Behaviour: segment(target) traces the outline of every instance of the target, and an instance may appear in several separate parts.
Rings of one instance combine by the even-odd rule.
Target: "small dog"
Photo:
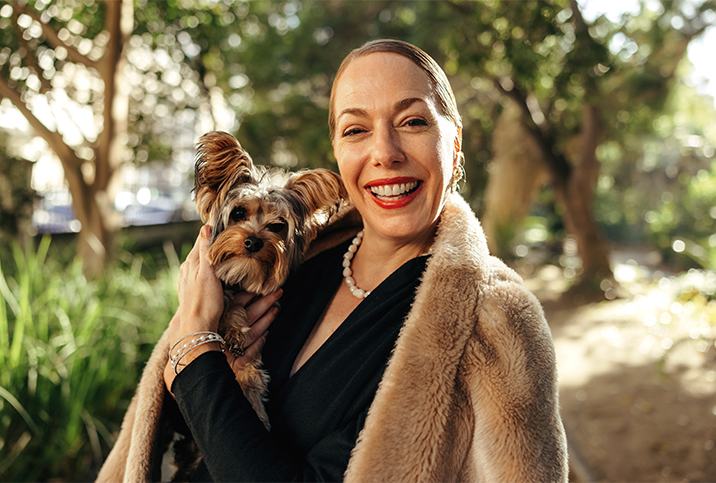
[[[223,282],[225,306],[219,325],[219,332],[226,341],[226,348],[237,356],[243,355],[245,335],[248,331],[246,312],[242,306],[233,303],[234,296],[240,289],[260,295],[272,293],[284,283],[290,271],[301,262],[308,245],[339,204],[348,197],[341,178],[330,170],[322,169],[308,170],[291,175],[254,166],[251,158],[232,135],[224,132],[210,132],[201,137],[198,144],[195,169],[195,186],[196,206],[203,222],[212,225],[210,245],[207,254],[218,278]],[[261,420],[268,429],[269,421],[263,405],[267,391],[268,376],[261,366],[260,360],[255,360],[237,373],[236,379]],[[285,183],[276,184],[278,178],[283,178]]]

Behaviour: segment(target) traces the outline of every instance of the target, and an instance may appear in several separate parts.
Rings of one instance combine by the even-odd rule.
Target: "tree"
[[[238,122],[238,138],[259,164],[272,164],[284,167],[335,167],[327,126],[328,100],[333,76],[344,56],[352,49],[373,38],[390,37],[413,41],[439,57],[441,52],[430,29],[439,29],[447,20],[433,18],[422,13],[431,7],[427,2],[401,2],[381,1],[359,2],[303,2],[292,0],[284,2],[256,2],[240,3],[228,10],[233,19],[233,31],[207,49],[211,54],[212,65],[206,64],[221,91],[226,94],[230,107],[234,109]],[[207,20],[206,32],[223,20],[219,14]]]
[[[127,131],[127,99],[122,90],[125,59],[124,45],[132,30],[132,1],[91,3],[82,10],[71,4],[60,5],[7,3],[0,10],[3,43],[4,47],[0,52],[0,96],[9,99],[23,114],[38,136],[42,137],[61,160],[72,197],[75,215],[82,225],[78,242],[78,253],[84,259],[86,273],[96,274],[102,271],[113,247],[113,235],[117,225],[113,222],[110,192],[111,184],[122,159],[122,140]],[[100,127],[97,131],[80,123],[89,121],[91,125]],[[79,122],[80,113],[86,116]]]
[[[551,184],[557,209],[568,233],[576,238],[583,271],[576,289],[595,289],[604,278],[612,278],[607,245],[594,216],[593,199],[600,168],[597,151],[605,139],[622,139],[619,131],[633,111],[632,125],[640,119],[645,120],[662,106],[672,84],[677,66],[685,53],[688,42],[706,28],[700,14],[714,7],[712,2],[705,2],[686,15],[682,13],[682,2],[664,2],[660,12],[650,12],[645,6],[641,16],[624,15],[621,23],[614,25],[602,17],[590,26],[583,18],[576,0],[547,2],[490,2],[491,6],[469,2],[451,2],[462,18],[449,42],[457,64],[457,70],[475,79],[484,79],[482,85],[495,90],[518,110],[519,125],[503,123],[507,128],[520,130],[531,149],[524,150],[522,163],[540,166]],[[483,218],[498,240],[500,231],[510,233],[509,225],[520,222],[508,212],[502,220],[489,210]],[[513,195],[516,184],[488,191],[500,199],[486,199],[487,210],[523,197]],[[613,44],[617,32],[623,40],[621,48]],[[496,154],[505,146],[494,146]],[[515,209],[518,214],[525,210]]]

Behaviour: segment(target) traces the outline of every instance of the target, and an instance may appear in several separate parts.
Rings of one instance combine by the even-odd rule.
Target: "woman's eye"
[[[352,128],[347,130],[343,132],[343,137],[346,137],[363,133],[366,130],[359,128]]]
[[[412,118],[414,119],[409,119],[406,123],[407,126],[415,127],[416,126],[427,126],[428,122],[424,119],[420,118]]]
[[[234,222],[238,222],[242,221],[246,219],[246,209],[243,207],[237,207],[232,210],[230,217]]]
[[[272,223],[267,226],[268,230],[274,233],[277,233],[281,231],[286,227],[286,222],[283,220],[278,221],[280,222]]]

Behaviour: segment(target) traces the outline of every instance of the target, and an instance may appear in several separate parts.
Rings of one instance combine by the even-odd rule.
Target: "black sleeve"
[[[224,355],[216,350],[200,355],[175,378],[172,389],[179,407],[199,448],[213,481],[342,481],[350,455],[365,419],[364,413],[341,430],[328,435],[303,456],[292,455],[286,452],[265,428],[244,396]]]

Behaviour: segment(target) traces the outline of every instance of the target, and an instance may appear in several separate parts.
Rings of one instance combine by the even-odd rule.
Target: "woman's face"
[[[431,239],[440,213],[443,208],[460,148],[457,127],[439,112],[426,74],[410,60],[400,55],[391,53],[371,53],[355,59],[344,70],[335,87],[333,106],[336,118],[336,130],[332,142],[339,169],[349,194],[364,219],[366,234],[379,235],[404,243],[424,243]]]

